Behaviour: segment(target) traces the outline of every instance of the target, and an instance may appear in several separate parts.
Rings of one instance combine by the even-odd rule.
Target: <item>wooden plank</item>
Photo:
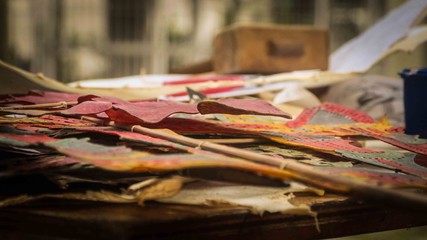
[[[0,235],[17,238],[28,237],[32,239],[54,239],[58,238],[103,239],[219,239],[306,239],[334,237],[418,226],[427,224],[427,220],[422,213],[410,212],[400,210],[368,205],[353,200],[337,201],[316,204],[312,207],[318,214],[318,221],[321,232],[317,231],[315,221],[312,216],[300,216],[280,214],[265,214],[261,216],[250,214],[247,209],[239,207],[221,206],[213,207],[174,205],[151,203],[143,207],[132,204],[113,204],[91,203],[79,201],[52,200],[35,202],[28,204],[0,209]],[[309,195],[305,201],[309,202],[313,200]]]

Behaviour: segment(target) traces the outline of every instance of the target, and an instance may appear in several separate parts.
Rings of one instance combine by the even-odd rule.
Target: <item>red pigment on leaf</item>
[[[219,113],[230,114],[242,114],[263,115],[278,116],[287,118],[291,118],[291,115],[287,113],[280,110],[269,103],[263,100],[257,99],[220,99],[215,101],[204,101],[200,102],[197,106],[198,110],[203,114]]]
[[[183,113],[194,114],[199,113],[195,105],[186,103],[182,103],[173,101],[167,101],[151,102],[147,101],[147,102],[130,103],[126,104],[120,104],[114,105],[114,107],[106,112],[110,119],[117,122],[124,123],[136,124],[145,123],[156,123],[161,121],[171,115],[175,113]]]

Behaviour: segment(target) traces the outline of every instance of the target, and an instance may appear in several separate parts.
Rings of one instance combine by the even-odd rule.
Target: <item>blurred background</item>
[[[361,33],[390,10],[403,2],[403,0],[173,0],[0,0],[0,59],[32,72],[42,72],[47,76],[66,82],[86,79],[118,77],[142,73],[167,73],[183,67],[209,60],[211,56],[213,38],[221,29],[234,23],[251,22],[260,22],[290,24],[306,24],[330,29],[330,48],[331,52],[345,42]],[[377,66],[370,72],[393,76],[404,67],[415,67],[425,65],[426,59],[425,46],[415,53],[399,55],[388,59]],[[404,62],[406,66],[400,66]]]

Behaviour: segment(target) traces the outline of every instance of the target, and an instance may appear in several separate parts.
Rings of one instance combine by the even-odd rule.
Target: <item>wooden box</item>
[[[213,67],[216,72],[221,73],[258,73],[267,74],[297,70],[319,69],[326,70],[328,67],[329,45],[329,36],[327,30],[319,29],[309,26],[266,24],[251,24],[249,25],[241,25],[232,27],[223,31],[216,36],[214,40]]]

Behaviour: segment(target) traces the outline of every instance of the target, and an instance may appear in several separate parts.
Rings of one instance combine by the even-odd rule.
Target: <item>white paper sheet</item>
[[[409,0],[392,11],[379,21],[367,30],[335,51],[330,57],[329,62],[329,70],[338,73],[365,72],[372,67],[375,63],[379,61],[381,56],[398,41],[407,36],[412,26],[426,14],[427,6],[427,0]]]

